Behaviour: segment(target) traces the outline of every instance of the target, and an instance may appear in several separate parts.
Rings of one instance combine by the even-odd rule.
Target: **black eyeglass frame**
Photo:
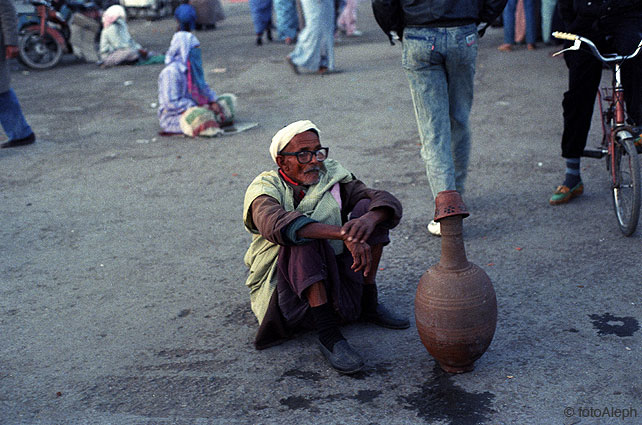
[[[312,156],[314,153],[314,156],[318,162],[324,162],[328,157],[329,147],[322,147],[318,149],[311,151],[286,152],[279,152],[278,156],[279,155],[286,156],[295,156],[299,164],[306,164],[312,161]],[[324,157],[321,159],[319,158],[319,154],[323,152]],[[306,161],[301,158],[309,157],[310,158]]]

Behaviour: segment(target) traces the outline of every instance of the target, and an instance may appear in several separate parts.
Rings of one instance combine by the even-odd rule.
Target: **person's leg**
[[[372,263],[367,276],[359,276],[362,283],[361,306],[361,311],[360,318],[365,321],[372,322],[380,326],[392,329],[405,329],[409,327],[409,322],[407,319],[398,317],[378,302],[378,292],[376,282],[376,277],[383,251],[384,246],[390,242],[388,230],[378,226],[367,241],[371,248]],[[364,214],[369,210],[370,199],[363,199],[356,204],[350,215],[350,219],[358,218]],[[345,281],[355,275],[348,270],[343,273],[343,280]],[[344,266],[347,270],[352,260],[351,255],[345,255],[347,262]]]
[[[535,4],[535,0],[524,0],[524,10],[526,25],[525,34],[525,38],[527,45],[528,50],[534,50],[537,36],[537,18]]]
[[[10,88],[7,92],[0,94],[0,122],[9,140],[4,147],[9,147],[18,146],[22,140],[26,144],[33,143],[35,137],[32,130],[26,121],[23,114],[18,100],[13,89]]]
[[[474,24],[463,27],[454,27],[449,30],[449,43],[448,58],[446,62],[446,68],[448,77],[448,93],[450,109],[451,142],[455,176],[455,189],[462,194],[464,193],[470,153],[471,135],[469,124],[469,118],[473,100],[474,87],[475,67],[478,49],[478,36]]]
[[[524,0],[518,0],[516,5],[515,14],[515,33],[514,35],[515,43],[520,44],[524,42],[526,29],[526,22],[524,10]]]
[[[321,351],[333,367],[340,372],[348,374],[355,373],[362,369],[364,363],[361,357],[349,344],[341,332],[339,328],[337,317],[328,300],[324,282],[316,282],[307,289],[305,293],[310,305],[310,309],[318,335],[320,347]]]
[[[517,0],[508,0],[506,5],[502,14],[503,24],[504,44],[500,45],[498,49],[506,51],[510,50],[510,46],[515,43],[515,12]]]
[[[402,61],[409,83],[422,147],[421,154],[425,164],[427,176],[433,196],[442,191],[456,189],[455,182],[455,169],[452,156],[448,92],[448,83],[444,61],[446,29],[442,28],[407,28],[404,33],[403,54]]]
[[[541,0],[541,21],[542,41],[547,45],[551,43],[552,26],[554,10],[555,11],[557,0]]]
[[[296,246],[284,246],[280,248],[277,269],[277,286],[279,307],[288,325],[294,329],[303,322],[308,314],[312,315],[313,324],[318,334],[320,349],[331,365],[341,373],[355,373],[363,367],[363,359],[346,341],[339,328],[339,319],[336,309],[338,301],[331,298],[336,286],[341,284],[334,252],[326,240],[316,240],[308,244]]]
[[[320,4],[321,8],[319,42],[320,58],[318,72],[320,74],[334,70],[334,37],[336,26],[335,8],[334,1],[330,0],[321,0]]]
[[[279,39],[286,40],[286,44],[291,44],[296,37],[298,22],[296,11],[295,0],[274,0],[274,6],[276,17],[277,32]]]
[[[597,90],[601,79],[602,67],[601,63],[591,55],[581,52],[565,52],[564,58],[569,70],[569,88],[564,94],[562,105],[563,111],[564,126],[561,145],[563,158],[579,158],[584,150],[590,128]]]
[[[339,329],[337,318],[329,304],[324,282],[320,281],[312,284],[305,290],[304,295],[308,302],[313,317],[320,341],[327,349],[331,351],[336,343],[345,339]]]
[[[555,191],[549,201],[550,205],[557,205],[569,202],[573,198],[583,193],[583,186],[580,173],[580,158],[586,145],[591,123],[595,100],[601,77],[602,67],[601,63],[592,56],[581,52],[568,52],[563,55],[569,71],[569,89],[565,92],[562,104],[563,108],[564,127],[561,142],[562,156],[566,161],[565,181]]]
[[[288,55],[287,59],[293,68],[302,67],[312,71],[317,71],[321,61],[320,38],[322,24],[321,21],[323,14],[322,6],[320,2],[316,0],[301,0],[301,5],[306,24],[302,31],[298,34],[296,46],[293,51]]]

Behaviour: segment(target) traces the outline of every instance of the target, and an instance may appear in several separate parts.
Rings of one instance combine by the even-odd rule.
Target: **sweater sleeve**
[[[295,237],[297,230],[313,221],[298,211],[287,211],[279,204],[277,200],[268,195],[261,195],[254,200],[251,205],[251,215],[254,226],[262,236],[271,242],[281,245],[290,245],[304,243],[303,239],[292,240],[290,236],[294,230]],[[293,231],[288,229],[292,225]],[[311,221],[303,220],[304,218]]]

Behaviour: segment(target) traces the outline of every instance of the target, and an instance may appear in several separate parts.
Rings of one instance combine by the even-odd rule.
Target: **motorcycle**
[[[35,7],[35,11],[30,13],[24,13],[19,16],[19,60],[30,68],[40,70],[54,68],[60,61],[64,53],[74,53],[71,41],[71,31],[70,22],[75,14],[81,14],[96,22],[97,30],[95,36],[97,40],[99,35],[101,11],[94,3],[85,3],[81,1],[68,2],[61,0],[52,4],[47,0],[32,0],[31,4]]]

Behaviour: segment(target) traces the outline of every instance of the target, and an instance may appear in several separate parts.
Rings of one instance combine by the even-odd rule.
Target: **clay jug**
[[[462,220],[469,215],[459,193],[455,191],[442,191],[436,198],[435,220],[441,224],[441,257],[439,262],[424,273],[418,285],[415,301],[415,320],[420,339],[431,355],[436,359],[443,370],[450,373],[461,373],[473,370],[473,364],[486,350],[490,344],[495,332],[497,317],[497,307],[495,291],[488,276],[481,268],[467,261],[462,234]]]

